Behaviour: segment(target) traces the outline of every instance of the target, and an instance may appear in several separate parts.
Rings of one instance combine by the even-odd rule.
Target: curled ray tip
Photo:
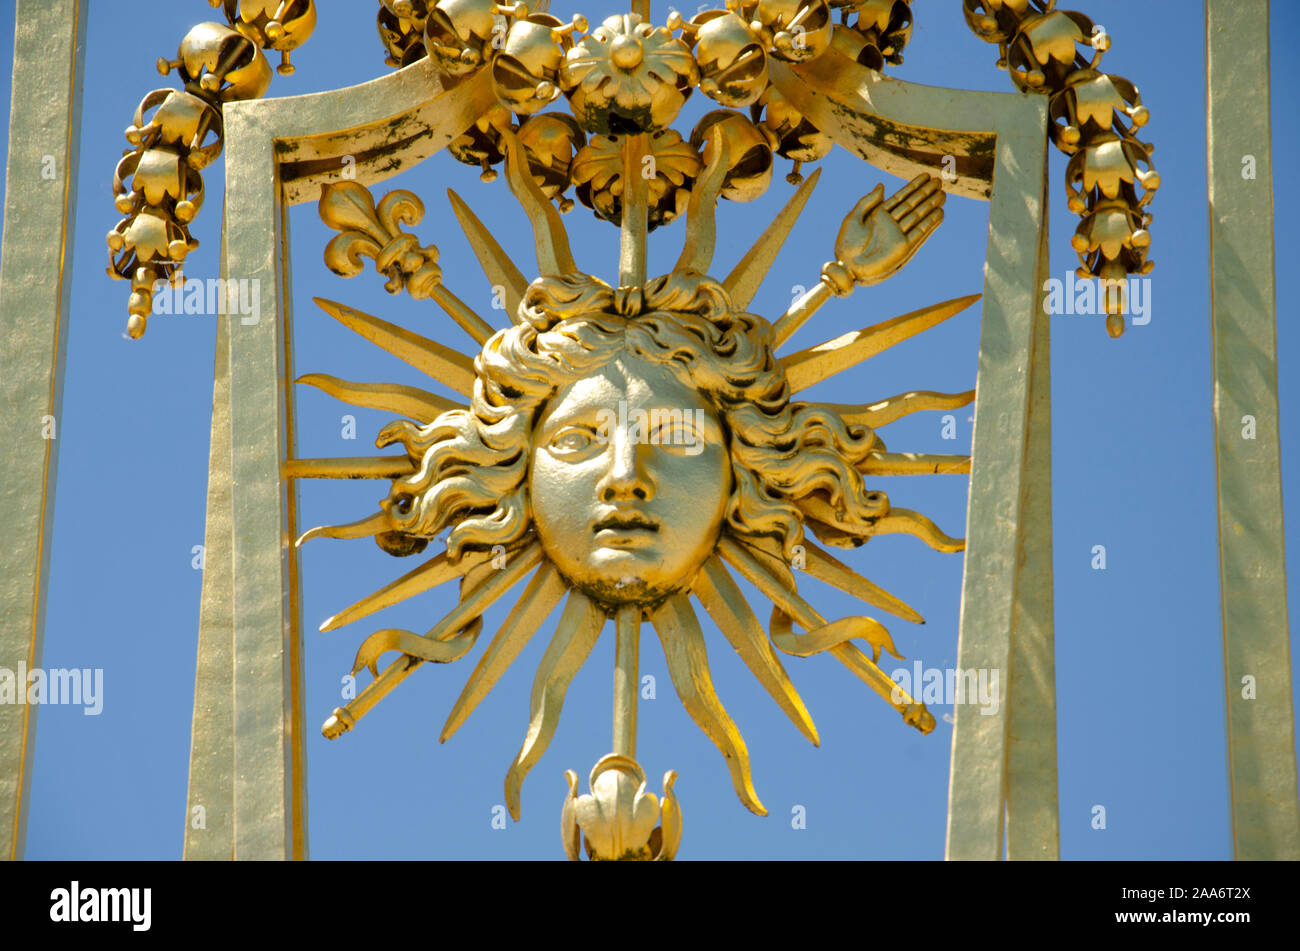
[[[965,539],[948,536],[932,520],[913,510],[893,507],[888,514],[876,521],[876,534],[900,533],[913,535],[923,541],[933,549],[940,552],[953,553],[965,550]]]
[[[362,519],[342,525],[329,525],[317,526],[303,533],[295,542],[295,548],[300,547],[306,542],[315,538],[322,537],[341,539],[354,539],[374,535],[386,527],[386,513],[378,511]]]

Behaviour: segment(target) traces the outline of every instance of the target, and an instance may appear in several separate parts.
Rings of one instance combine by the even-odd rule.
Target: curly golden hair
[[[383,428],[376,442],[381,447],[401,442],[417,471],[395,481],[383,505],[394,530],[378,537],[382,547],[395,554],[409,554],[448,527],[447,556],[455,562],[465,552],[515,546],[532,528],[528,473],[533,428],[548,400],[564,387],[626,352],[663,365],[687,380],[711,401],[724,426],[734,480],[724,522],[731,532],[791,559],[804,534],[799,501],[816,496],[836,510],[835,528],[823,534],[820,522],[810,524],[825,542],[842,546],[860,545],[889,506],[882,492],[867,492],[855,466],[880,445],[867,426],[847,425],[832,411],[791,401],[785,372],[772,352],[771,325],[759,316],[735,311],[722,284],[693,272],[673,272],[637,288],[614,288],[587,274],[540,278],[529,285],[520,308],[524,321],[489,338],[475,361],[476,380],[470,409],[447,411],[425,426],[401,419]]]

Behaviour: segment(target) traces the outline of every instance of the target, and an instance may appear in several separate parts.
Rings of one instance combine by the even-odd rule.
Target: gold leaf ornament
[[[681,836],[680,815],[672,788],[676,778],[674,770],[665,774],[663,807],[654,793],[647,792],[644,771],[633,758],[609,753],[595,764],[589,777],[590,793],[579,796],[577,775],[571,769],[564,774],[570,788],[562,812],[562,831],[568,858],[579,860],[578,843],[583,839],[588,857],[595,860],[669,860],[675,855]],[[662,815],[663,823],[656,827]]]

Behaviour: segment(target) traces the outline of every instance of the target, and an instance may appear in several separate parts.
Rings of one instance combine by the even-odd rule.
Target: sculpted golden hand
[[[946,197],[937,178],[924,174],[914,179],[888,199],[884,198],[884,185],[879,185],[858,202],[842,224],[835,245],[836,260],[827,263],[822,269],[820,280],[813,288],[796,300],[774,326],[774,340],[778,346],[787,340],[832,296],[848,297],[856,287],[880,283],[901,269],[915,254],[943,220],[942,207]]]
[[[843,222],[835,244],[836,261],[823,268],[823,276],[831,281],[836,292],[843,297],[852,287],[841,289],[848,281],[864,286],[883,282],[904,266],[943,220],[942,206],[946,198],[937,178],[922,174],[888,199],[884,199],[884,185],[879,185],[859,202]]]

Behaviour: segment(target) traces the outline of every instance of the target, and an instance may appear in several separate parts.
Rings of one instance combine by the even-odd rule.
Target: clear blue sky
[[[1072,4],[1108,28],[1114,44],[1101,65],[1140,86],[1163,184],[1154,203],[1152,321],[1112,341],[1097,318],[1059,317],[1052,323],[1056,611],[1062,856],[1069,858],[1230,858],[1211,424],[1202,7],[1195,1],[1080,0]],[[50,706],[40,712],[27,851],[31,858],[179,858],[182,844],[201,572],[191,568],[192,546],[202,544],[215,324],[211,317],[154,317],[142,342],[124,339],[127,284],[107,279],[104,234],[117,222],[109,183],[137,102],[161,81],[152,63],[172,54],[188,27],[215,14],[203,0],[92,0],[78,192],[73,289],[44,666],[104,668],[103,715]],[[491,815],[527,724],[527,692],[547,637],[539,635],[457,736],[440,747],[436,736],[475,659],[421,669],[350,734],[332,743],[318,735],[361,638],[383,625],[426,631],[450,606],[451,592],[431,594],[356,627],[320,635],[318,622],[411,567],[366,542],[314,541],[303,556],[310,847],[313,858],[557,858],[564,769],[583,776],[609,748],[613,648],[608,633],[572,687],[556,739],[524,786],[522,822],[495,831]],[[771,815],[757,819],[736,800],[721,756],[679,706],[654,637],[644,639],[642,671],[657,677],[657,699],[641,703],[639,756],[657,793],[664,770],[676,769],[685,830],[680,858],[941,858],[952,726],[942,718],[933,734],[922,737],[830,657],[786,663],[821,732],[821,748],[806,743],[710,627],[716,688],[748,741],[756,787]],[[320,254],[329,235],[310,204],[292,210],[297,371],[424,385],[409,368],[353,336],[310,304],[312,294],[337,299],[459,345],[465,337],[430,306],[385,295],[373,272],[346,282],[326,272]],[[945,225],[896,280],[825,307],[794,342],[803,347],[929,303],[981,290],[988,206],[950,197]],[[901,652],[934,668],[955,664],[962,556],[936,554],[915,539],[890,535],[847,557],[853,566],[921,610],[927,626],[886,619]],[[456,187],[525,266],[532,249],[522,214],[502,183],[480,185],[474,170],[443,154],[375,189],[410,188],[425,198],[429,214],[416,233],[439,246],[449,288],[490,316],[488,290],[447,206],[445,187]],[[973,310],[822,387],[822,399],[858,403],[912,389],[962,390],[974,385],[979,314]],[[825,163],[821,186],[751,309],[774,319],[827,258],[841,217],[874,183],[902,184],[836,150]],[[1010,80],[993,66],[998,51],[969,33],[956,1],[915,0],[915,30],[896,78],[927,84],[1006,92]],[[385,72],[370,0],[323,2],[316,36],[295,56],[297,75],[275,78],[273,96],[350,86]],[[386,418],[300,387],[300,455],[362,455]],[[1274,157],[1283,170],[1299,147],[1290,90],[1300,9],[1286,1],[1273,8]],[[1300,403],[1293,369],[1300,355],[1293,299],[1283,279],[1278,290],[1284,489],[1295,506]],[[966,477],[884,480],[892,502],[927,513],[952,535],[964,533]],[[787,194],[784,162],[765,201],[722,205],[716,270],[723,274]],[[303,485],[303,523],[344,522],[372,511],[385,483]],[[940,413],[918,414],[883,431],[892,451],[968,452],[971,426],[960,411],[957,441],[942,440]],[[579,207],[567,217],[582,267],[608,277],[617,271],[614,230]],[[190,277],[216,276],[222,165],[206,173],[207,202],[193,229],[203,246],[186,262]],[[1076,265],[1062,181],[1065,158],[1051,154],[1052,274],[1062,278]],[[1275,179],[1277,260],[1285,265],[1298,250],[1295,175]],[[681,227],[656,232],[650,273],[666,271],[680,250]],[[828,617],[858,613],[857,603],[809,581],[807,590]],[[13,0],[2,0],[0,45],[12,48]],[[697,93],[676,126],[685,128],[711,104]],[[555,14],[622,12],[559,0]],[[358,440],[341,439],[343,414],[356,414]],[[1107,570],[1093,571],[1091,549],[1106,546]],[[1107,829],[1089,826],[1095,804],[1106,806]],[[10,108],[8,69],[0,77],[0,110]],[[806,808],[807,829],[791,828],[794,806]]]

